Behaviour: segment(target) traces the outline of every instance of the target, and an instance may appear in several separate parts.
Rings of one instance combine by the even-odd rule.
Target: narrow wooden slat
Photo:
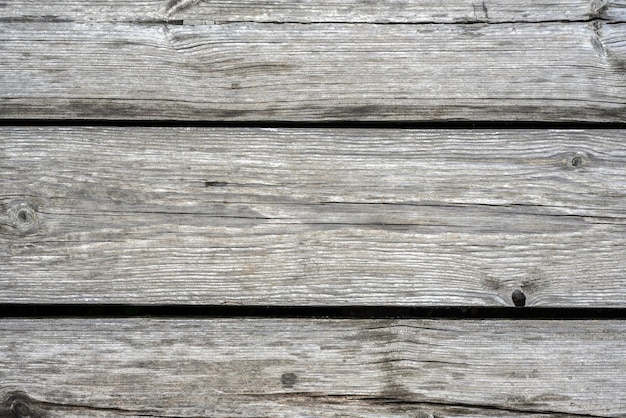
[[[626,24],[596,22],[503,23],[495,24],[388,25],[341,23],[299,24],[242,23],[183,25],[156,23],[99,23],[21,21],[0,23],[0,118],[70,118],[247,121],[332,121],[336,120],[395,121],[500,120],[622,122],[626,113]]]
[[[519,288],[527,295],[527,306],[625,307],[626,295],[626,151],[621,130],[558,131],[554,130],[324,130],[290,129],[3,127],[0,132],[0,303],[150,303],[312,305],[461,305],[512,306],[512,292]]]
[[[246,319],[170,320],[136,319],[94,320],[78,319],[44,320],[4,319],[0,326],[0,416],[178,416],[182,417],[213,416],[453,416],[476,417],[494,416],[555,417],[565,414],[599,417],[623,417],[626,409],[625,349],[626,324],[622,321],[511,321]]]
[[[0,9],[0,19],[4,21],[26,20],[53,21],[69,20],[74,21],[122,21],[133,22],[183,19],[187,22],[205,21],[234,22],[240,21],[269,22],[280,22],[405,23],[433,23],[488,22],[492,23],[513,22],[579,21],[597,18],[616,22],[626,20],[626,0],[523,0],[512,2],[508,0],[450,0],[443,2],[439,0],[394,0],[383,2],[366,2],[355,0],[317,0],[313,1],[255,0],[221,0],[213,1],[183,0],[178,1],[158,0],[65,0],[49,0],[44,2],[33,0],[6,0]]]
[[[597,18],[615,22],[624,22],[626,18],[626,0],[602,1],[588,0],[549,0],[512,2],[507,0],[455,0],[443,2],[436,0],[394,0],[386,2],[376,2],[321,0],[291,4],[274,0],[256,0],[209,2],[181,0],[169,2],[166,11],[168,17],[173,16],[189,21],[199,20],[216,21],[323,22],[433,23],[486,22],[494,23],[511,22],[577,21]]]

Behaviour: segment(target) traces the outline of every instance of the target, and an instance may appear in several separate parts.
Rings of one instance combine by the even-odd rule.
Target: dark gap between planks
[[[564,122],[520,121],[509,122],[501,121],[439,121],[427,122],[393,121],[382,122],[372,121],[336,121],[314,122],[286,121],[198,121],[176,120],[127,120],[123,119],[103,120],[77,119],[0,119],[0,126],[48,126],[71,127],[77,126],[88,127],[194,127],[221,128],[288,128],[311,129],[323,128],[344,129],[354,128],[373,129],[510,129],[626,129],[626,122],[605,123],[601,122]]]
[[[465,319],[522,319],[547,320],[626,319],[626,309],[618,308],[547,308],[536,307],[526,308],[504,307],[420,307],[398,306],[235,306],[209,305],[143,305],[121,304],[0,304],[0,317],[7,318],[123,318],[145,317],[220,318],[228,317],[243,318],[322,318],[345,319],[381,319],[390,318],[417,319],[428,318]]]

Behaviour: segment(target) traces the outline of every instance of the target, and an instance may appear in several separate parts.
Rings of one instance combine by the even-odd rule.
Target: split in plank
[[[366,2],[355,0],[321,0],[307,1],[261,0],[218,0],[214,1],[188,0],[89,0],[51,0],[43,2],[35,0],[6,0],[0,9],[0,21],[63,21],[86,22],[92,21],[107,22],[171,22],[175,20],[183,20],[185,24],[204,22],[331,23],[475,23],[479,22],[498,23],[529,23],[563,21],[586,21],[597,19],[613,22],[626,22],[626,0],[521,0],[513,2],[506,0],[394,0],[382,2]]]
[[[33,20],[0,22],[0,118],[121,119],[244,121],[438,121],[461,120],[623,122],[626,111],[626,23],[611,23],[598,19],[591,22],[566,22],[438,25],[325,23],[303,25],[299,23],[272,24],[255,22],[187,25],[156,23],[49,22]]]
[[[624,307],[626,296],[626,151],[621,130],[349,130],[172,128],[3,127],[0,131],[0,303],[69,303],[317,305],[512,306],[511,293],[520,288],[527,297],[527,306],[584,307]]]
[[[370,416],[557,417],[567,414],[598,417],[623,417],[626,406],[625,358],[626,324],[622,321],[507,321],[246,319],[195,320],[113,319],[3,320],[0,325],[0,416],[262,416]]]

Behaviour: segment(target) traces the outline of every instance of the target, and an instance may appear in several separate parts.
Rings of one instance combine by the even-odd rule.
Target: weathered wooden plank
[[[341,23],[301,24],[236,23],[191,25],[20,21],[0,23],[0,118],[64,118],[265,121],[289,120],[306,121],[358,120],[393,121],[500,120],[622,122],[626,113],[626,24],[608,24],[599,20],[592,22],[522,24],[518,23],[493,24],[391,25]]]
[[[317,305],[467,305],[512,306],[511,293],[519,287],[526,293],[528,306],[626,306],[626,153],[623,130],[606,130],[326,130],[286,129],[5,127],[0,130],[0,302],[51,303],[155,303]]]
[[[221,0],[213,1],[183,0],[178,1],[156,0],[74,0],[62,1],[6,0],[0,8],[0,19],[4,21],[26,20],[49,21],[112,21],[143,22],[166,21],[173,19],[182,19],[186,22],[289,22],[312,23],[316,22],[349,23],[459,23],[486,22],[492,23],[513,22],[521,23],[555,21],[582,21],[596,19],[617,22],[626,21],[626,0],[522,0],[514,2],[506,0],[450,0],[443,2],[439,0],[392,0],[384,2],[365,2],[354,0],[279,1],[275,0]]]
[[[567,414],[600,417],[624,417],[626,409],[625,349],[626,324],[622,321],[521,321],[240,319],[185,320],[127,319],[103,320],[70,319],[46,320],[3,319],[0,323],[0,416],[8,416],[276,416],[506,416],[552,417]]]

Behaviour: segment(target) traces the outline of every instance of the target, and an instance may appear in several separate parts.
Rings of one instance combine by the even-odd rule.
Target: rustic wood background
[[[33,1],[4,0],[0,10],[0,417],[210,416],[626,417],[626,0],[590,0],[412,0],[379,2],[348,0],[238,0]],[[391,308],[431,308],[440,318],[393,318]],[[231,307],[229,317],[185,315],[184,307]],[[330,313],[337,307],[367,308],[373,318],[335,318]],[[288,313],[248,316],[246,308],[301,308],[299,319]],[[144,317],[141,307],[172,308],[169,318]],[[551,308],[552,319],[534,317],[543,308]]]

